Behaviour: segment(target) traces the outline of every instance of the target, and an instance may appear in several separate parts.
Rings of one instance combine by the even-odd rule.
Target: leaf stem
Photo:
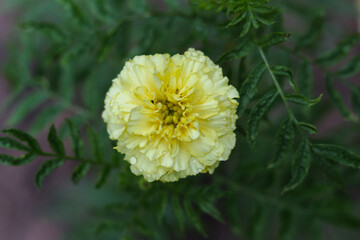
[[[261,47],[258,47],[259,52],[266,66],[267,70],[268,70],[273,81],[281,98],[285,105],[287,111],[289,115],[291,120],[298,126],[298,122],[293,113],[287,101],[280,85],[276,77],[272,71],[270,67],[267,59]]]

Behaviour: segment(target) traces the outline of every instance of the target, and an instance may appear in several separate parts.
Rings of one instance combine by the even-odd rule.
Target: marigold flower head
[[[237,102],[234,98],[239,98],[238,91],[232,86],[228,84],[228,78],[223,76],[221,68],[213,63],[210,59],[201,52],[191,48],[182,55],[177,55],[161,54],[137,56],[125,63],[124,67],[113,83],[106,96],[105,107],[102,116],[107,125],[108,132],[111,139],[117,140],[117,150],[125,155],[125,160],[131,164],[131,171],[137,175],[143,175],[146,180],[176,181],[189,175],[194,175],[207,172],[212,173],[221,161],[226,161],[235,145],[235,137],[234,130],[237,117],[236,112]]]

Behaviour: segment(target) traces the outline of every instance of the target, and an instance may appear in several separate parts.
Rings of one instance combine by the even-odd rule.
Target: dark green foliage
[[[325,66],[330,66],[340,61],[349,53],[353,46],[359,42],[360,38],[360,34],[356,34],[347,37],[342,40],[337,44],[335,48],[321,55],[317,60],[318,63]]]
[[[298,126],[310,134],[317,134],[318,132],[317,128],[313,125],[308,123],[302,122],[298,122]]]
[[[327,144],[317,144],[312,147],[312,149],[316,154],[325,159],[330,159],[342,165],[354,168],[360,168],[360,157],[351,151],[343,147],[335,145]]]
[[[44,127],[53,122],[55,118],[59,116],[62,111],[64,110],[62,106],[58,105],[53,105],[55,106],[50,106],[42,110],[39,115],[35,118],[34,122],[31,127],[30,132],[33,133],[37,133],[41,131]]]
[[[76,157],[80,157],[82,154],[83,143],[81,138],[80,137],[80,132],[79,130],[70,119],[67,119],[66,122],[69,129],[72,142],[73,150]]]
[[[282,193],[289,191],[294,189],[303,182],[307,175],[310,167],[311,153],[310,148],[308,144],[304,139],[299,146],[292,164],[292,178],[288,184],[283,188]]]
[[[206,213],[211,216],[218,221],[222,223],[224,223],[224,220],[220,212],[219,211],[209,199],[204,198],[200,198],[196,200],[201,210],[205,213]]]
[[[295,228],[294,217],[291,212],[284,210],[286,211],[281,212],[280,219],[280,223],[281,225],[279,233],[279,240],[290,240],[294,239],[295,232]]]
[[[341,175],[341,174],[334,163],[328,160],[325,160],[318,156],[316,158],[318,163],[319,163],[321,171],[325,174],[327,178],[331,181],[338,187],[342,187],[344,183],[344,181]]]
[[[18,142],[13,139],[9,138],[0,137],[0,147],[2,147],[7,148],[20,150],[27,151],[29,150],[29,148]]]
[[[10,129],[6,130],[3,130],[3,132],[12,136],[22,141],[26,142],[27,145],[35,152],[41,152],[41,150],[40,146],[36,140],[33,137],[26,133],[20,130],[16,129]]]
[[[157,205],[158,212],[157,215],[157,219],[160,225],[163,221],[164,216],[168,201],[168,197],[166,193],[164,192],[160,192],[157,199],[158,204]]]
[[[358,88],[351,88],[351,100],[354,111],[357,113],[358,117],[359,119],[360,117],[360,88],[356,89]]]
[[[19,166],[27,164],[34,160],[34,159],[36,155],[32,153],[28,153],[18,158],[8,155],[4,154],[0,154],[0,163],[4,165],[11,166]]]
[[[354,75],[360,71],[360,55],[358,55],[353,58],[341,69],[336,73],[337,76],[341,78],[345,78],[350,77]]]
[[[171,203],[172,209],[176,217],[178,225],[179,225],[181,231],[183,231],[184,227],[185,217],[184,211],[181,205],[181,203],[179,199],[179,197],[174,195],[175,196],[171,196]]]
[[[249,233],[250,239],[256,240],[260,240],[263,239],[264,231],[265,227],[266,215],[266,210],[264,207],[260,206],[258,206],[255,211],[252,215],[250,219],[249,226]]]
[[[184,208],[188,217],[195,228],[205,237],[207,237],[207,234],[202,222],[199,214],[194,208],[192,205],[191,201],[189,199],[185,199],[184,202]]]
[[[86,22],[86,18],[80,7],[74,0],[58,0],[58,1],[65,9],[67,13],[69,13],[72,18],[79,24],[84,25]]]
[[[89,163],[81,163],[75,168],[72,174],[72,180],[74,184],[78,184],[83,177],[87,174],[90,168],[91,164]]]
[[[100,173],[97,181],[95,187],[98,189],[102,187],[106,182],[109,176],[111,169],[110,167],[106,166],[104,167],[103,167]]]
[[[310,98],[311,97],[312,89],[313,82],[312,69],[310,62],[308,59],[305,59],[300,62],[300,63],[298,71],[298,79],[297,79],[300,92],[300,93],[306,97]]]
[[[335,88],[333,84],[333,80],[331,76],[327,75],[326,78],[326,88],[330,98],[332,102],[337,108],[343,117],[350,120],[352,118],[352,114],[351,113],[345,105],[345,104],[342,99],[340,94]]]
[[[103,60],[109,52],[111,48],[115,42],[118,36],[120,30],[123,25],[126,24],[126,21],[122,21],[115,26],[109,31],[108,31],[102,39],[100,43],[100,45],[97,52],[96,57],[99,62]]]
[[[264,48],[276,45],[281,44],[285,42],[289,39],[290,35],[282,32],[274,32],[267,35],[261,39],[260,40],[258,43],[259,46]]]
[[[117,232],[118,233],[122,231],[120,230],[124,230],[124,226],[123,224],[116,221],[112,221],[108,220],[109,221],[105,221],[99,224],[95,230],[95,235],[99,235],[104,232],[113,231]]]
[[[247,124],[247,140],[250,146],[254,147],[256,138],[258,133],[258,127],[260,122],[264,117],[271,107],[275,101],[278,94],[276,90],[272,90],[263,96],[260,100],[252,109],[249,116]]]
[[[319,38],[324,24],[324,14],[321,13],[316,16],[312,20],[308,29],[298,40],[295,48],[297,51],[301,49],[310,47],[314,45]]]
[[[41,188],[44,180],[49,174],[59,167],[64,164],[65,161],[62,159],[55,159],[47,161],[40,167],[40,168],[36,174],[35,179],[35,183],[38,188]]]
[[[245,110],[247,106],[248,105],[255,94],[257,90],[257,87],[259,83],[262,76],[266,69],[264,64],[258,64],[248,75],[246,79],[243,83],[240,90],[240,100],[238,108],[238,115],[241,116]]]
[[[291,102],[298,104],[308,106],[306,107],[310,107],[315,104],[321,101],[322,95],[322,93],[319,97],[315,99],[310,99],[300,94],[288,94],[290,95],[286,95],[286,99]]]
[[[34,92],[29,94],[28,94],[24,100],[19,103],[11,114],[7,121],[8,126],[13,126],[19,123],[31,112],[36,108],[47,98],[47,94],[44,92]]]
[[[22,144],[13,139],[5,137],[0,137],[0,147],[20,150],[27,152],[27,153],[20,157],[16,157],[4,154],[0,154],[0,163],[9,166],[18,166],[28,164],[34,160],[38,156],[55,157],[55,159],[47,161],[42,165],[36,175],[35,180],[36,185],[41,188],[44,178],[54,170],[62,165],[67,160],[77,161],[81,163],[74,169],[72,176],[72,181],[76,184],[87,174],[92,164],[96,164],[97,160],[87,159],[82,158],[79,156],[72,157],[70,156],[66,156],[63,141],[58,136],[54,125],[52,125],[48,134],[48,141],[50,146],[54,153],[43,152],[35,139],[30,135],[18,129],[13,129],[3,130],[3,132],[13,136],[18,139],[26,142],[28,146]],[[106,163],[102,163],[103,166],[96,184],[96,188],[102,187],[108,179],[111,167],[119,167],[119,163],[114,163],[114,165]],[[78,144],[82,141],[76,131],[78,131],[70,120],[67,120],[67,123],[74,136],[70,136]]]
[[[59,138],[57,134],[57,132],[54,126],[55,125],[52,125],[49,132],[48,137],[48,141],[52,150],[57,154],[61,156],[64,156],[65,154],[65,149],[63,143]]]
[[[271,68],[271,69],[274,74],[278,76],[283,76],[287,78],[289,82],[290,85],[297,94],[299,93],[299,89],[297,85],[294,80],[293,72],[292,71],[289,67],[285,66],[275,66]]]
[[[51,38],[55,41],[65,41],[65,36],[63,32],[59,29],[59,27],[54,24],[50,23],[42,22],[24,22],[26,23],[22,23],[18,26],[22,29],[29,32],[33,31],[37,31],[46,35]]]
[[[267,6],[268,1],[264,0],[246,0],[234,1],[232,0],[227,2],[227,15],[230,16],[231,20],[227,27],[230,27],[238,25],[242,26],[242,30],[240,36],[244,36],[250,31],[251,27],[257,29],[262,24],[266,25],[270,25],[275,23],[275,18],[278,11],[276,8]]]
[[[220,56],[220,57],[217,61],[218,64],[235,59],[240,59],[247,56],[253,48],[254,47],[254,43],[249,39],[247,38],[243,38],[237,46],[233,49],[227,52]]]
[[[293,119],[287,118],[281,124],[276,137],[276,143],[274,156],[268,165],[269,169],[279,164],[283,161],[291,147],[294,137],[294,132],[292,120]]]
[[[88,131],[88,135],[92,149],[94,157],[97,162],[99,162],[103,161],[101,150],[101,144],[98,137],[97,133],[94,130],[89,124],[87,129]]]

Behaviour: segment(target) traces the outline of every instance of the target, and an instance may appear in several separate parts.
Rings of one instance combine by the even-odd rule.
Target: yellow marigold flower
[[[182,55],[178,54],[172,56],[165,54],[161,54],[137,56],[126,63],[124,67],[113,83],[106,96],[105,107],[102,116],[107,125],[110,138],[117,141],[117,150],[125,154],[125,158],[131,165],[132,172],[137,175],[143,175],[146,180],[176,181],[189,175],[194,175],[207,172],[212,173],[221,161],[227,160],[236,142],[234,131],[237,117],[236,113],[237,101],[233,99],[239,97],[238,91],[232,86],[228,84],[228,78],[223,76],[221,68],[215,64],[200,51],[190,49]]]

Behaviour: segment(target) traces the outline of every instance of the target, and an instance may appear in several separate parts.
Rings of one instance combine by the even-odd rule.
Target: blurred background
[[[49,149],[46,140],[48,127],[53,121],[60,128],[64,119],[80,112],[82,116],[74,119],[80,124],[87,121],[89,116],[99,119],[104,95],[109,85],[108,81],[96,81],[100,79],[112,79],[121,69],[124,61],[138,54],[149,54],[158,52],[181,53],[190,47],[199,48],[213,59],[217,59],[225,50],[231,48],[236,43],[231,38],[239,32],[217,35],[218,27],[213,25],[218,19],[210,15],[198,16],[194,17],[187,1],[176,1],[148,0],[145,7],[142,1],[126,1],[114,4],[119,9],[107,9],[109,19],[100,19],[104,14],[95,11],[91,25],[97,29],[91,32],[85,22],[85,27],[76,26],[62,16],[65,14],[61,1],[17,0],[0,0],[0,102],[2,106],[0,118],[0,129],[11,127],[32,131],[45,149]],[[35,161],[28,165],[20,167],[10,167],[0,166],[0,240],[51,240],[70,239],[66,236],[73,231],[73,227],[92,220],[88,217],[92,210],[119,197],[111,192],[112,186],[99,190],[93,188],[93,173],[84,179],[78,186],[74,186],[69,179],[74,165],[69,163],[52,174],[42,189],[38,190],[32,180],[42,161]],[[321,45],[316,51],[308,50],[308,56],[327,50],[333,46],[344,36],[360,32],[360,0],[292,0],[290,1],[274,1],[274,5],[280,5],[283,12],[283,26],[286,32],[291,32],[295,39],[307,30],[309,22],[306,18],[307,13],[309,19],[316,13],[325,14],[325,25]],[[350,142],[353,147],[359,147],[359,134],[351,134],[355,131],[359,132],[359,123],[355,126],[342,118],[335,108],[328,108],[315,122],[319,129],[318,139],[338,138],[338,142]],[[43,37],[30,32],[34,30],[20,24],[26,21],[38,21],[40,20],[57,23],[67,30],[66,37],[71,38],[72,44],[80,46],[87,40],[85,49],[77,48],[60,62],[57,58],[61,53],[61,42],[55,38],[63,38],[51,32],[47,34],[54,40],[51,44]],[[157,18],[141,20],[123,27],[119,33],[111,35],[115,19],[129,18],[127,11],[142,14],[142,8],[151,8]],[[324,239],[360,239],[360,233],[356,230],[335,229],[330,226],[324,226]],[[228,225],[216,225],[213,220],[205,219],[207,225],[215,227],[210,229],[209,239],[239,239],[232,232]],[[321,69],[314,67],[314,97],[325,92],[324,75]],[[15,109],[20,108],[18,104],[29,96],[37,98],[38,105],[26,106],[34,110],[14,115]],[[360,202],[360,185],[348,187],[349,196],[353,202]],[[343,85],[337,83],[337,88],[344,98],[346,104],[350,105],[349,90]],[[273,62],[293,62],[288,56],[279,54],[271,58]],[[64,97],[61,101],[57,101],[57,95],[47,92],[42,98],[40,89],[45,87]],[[224,70],[227,75],[233,75],[237,64],[224,66]],[[190,232],[185,239],[203,239],[199,234]],[[243,140],[240,144],[245,154],[250,155],[250,151]],[[360,48],[359,43],[349,57],[358,55]],[[359,74],[348,80],[359,85]],[[92,6],[95,1],[74,1]],[[87,68],[96,66],[99,71],[87,72]],[[331,106],[325,94],[323,105]],[[69,99],[79,103],[80,107],[72,106]],[[100,42],[103,46],[94,46],[93,42]],[[113,41],[114,47],[104,46]],[[353,211],[359,213],[359,205]],[[94,90],[99,89],[99,93],[94,95]],[[73,84],[69,79],[77,79]],[[40,59],[48,56],[52,59]],[[23,66],[24,72],[18,71]],[[31,87],[29,82],[36,82]],[[50,109],[44,114],[43,109]],[[74,89],[70,93],[67,88]],[[104,130],[104,125],[98,128]],[[86,7],[79,7],[85,11]],[[30,86],[24,90],[23,86]],[[65,143],[70,146],[69,140]]]

